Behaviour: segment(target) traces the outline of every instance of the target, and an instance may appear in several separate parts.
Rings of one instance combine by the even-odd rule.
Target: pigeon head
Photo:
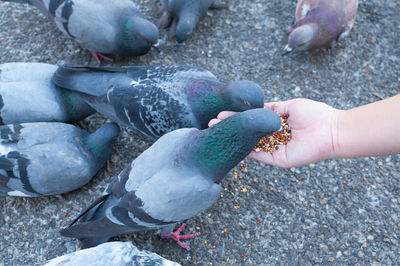
[[[258,108],[236,114],[218,123],[207,129],[201,131],[195,138],[190,140],[192,150],[191,154],[193,163],[205,174],[213,178],[214,182],[219,183],[232,168],[249,154],[261,138],[279,130],[281,126],[281,120],[278,114],[268,109],[262,108]]]
[[[249,109],[260,108],[264,106],[264,95],[262,90],[258,85],[253,82],[245,80],[227,83],[215,82],[200,82],[192,86],[192,88],[188,96],[200,127],[201,128],[207,128],[210,120],[214,118],[222,111],[234,111],[239,112],[249,110]]]
[[[158,49],[155,45],[158,41],[159,33],[157,28],[154,24],[147,20],[143,18],[137,17],[130,17],[124,21],[122,31],[122,49],[124,54],[129,55],[141,55],[147,53],[152,47],[158,50]]]
[[[187,40],[192,33],[198,22],[198,17],[188,14],[190,15],[182,15],[179,19],[179,21],[176,30],[176,39],[178,43],[181,43]]]
[[[234,82],[228,84],[226,92],[232,103],[232,108],[231,106],[230,111],[244,111],[256,108],[264,108],[264,95],[263,91],[260,86],[253,82],[248,80],[242,80]]]
[[[294,50],[302,51],[303,50],[307,50],[312,42],[316,37],[318,32],[318,28],[317,24],[313,23],[308,23],[310,24],[305,24],[297,27],[293,29],[290,33],[288,41],[288,43],[284,49],[284,54],[290,53]]]
[[[120,131],[119,127],[114,123],[106,123],[93,133],[88,136],[87,141],[87,145],[93,154],[100,159],[107,160],[111,155],[111,147],[115,139],[118,135]]]

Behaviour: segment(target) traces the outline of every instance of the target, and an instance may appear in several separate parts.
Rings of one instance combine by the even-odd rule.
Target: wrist
[[[347,127],[346,125],[347,121],[348,111],[344,110],[334,109],[334,113],[333,118],[331,124],[331,134],[332,146],[332,150],[330,158],[341,158],[346,157],[343,155],[347,152],[344,151],[345,146],[343,142],[343,130]]]

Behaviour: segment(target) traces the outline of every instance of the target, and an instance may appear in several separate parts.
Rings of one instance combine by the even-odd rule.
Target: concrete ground
[[[124,236],[118,239],[131,241],[140,248],[147,249],[185,265],[308,265],[312,264],[361,265],[397,265],[400,260],[400,155],[377,158],[347,159],[330,160],[295,169],[282,169],[247,160],[249,165],[245,174],[236,169],[243,178],[234,178],[232,171],[223,182],[224,196],[210,209],[187,221],[187,233],[198,230],[202,234],[195,239],[187,241],[193,249],[189,253],[172,241],[161,239],[157,231]],[[130,59],[119,58],[114,65],[160,65],[177,64],[209,68],[220,80],[239,79],[250,79],[263,86],[267,101],[285,100],[297,97],[304,97],[325,102],[337,108],[345,109],[379,100],[399,93],[400,37],[400,3],[393,0],[360,0],[356,24],[349,37],[329,50],[283,57],[281,53],[287,39],[286,31],[292,26],[296,1],[230,0],[228,10],[210,10],[187,43],[175,51],[174,42],[166,41],[167,32],[161,30],[160,54],[153,51],[143,57]],[[32,265],[41,264],[50,259],[79,249],[77,240],[61,237],[58,232],[101,193],[112,177],[117,174],[149,145],[151,141],[124,129],[116,143],[110,165],[111,173],[103,170],[86,186],[59,199],[54,197],[30,198],[18,198],[4,197],[0,199],[0,265]],[[95,63],[88,52],[63,35],[34,8],[25,5],[0,3],[0,62],[44,62],[58,64],[65,62]],[[140,0],[140,9],[156,22],[155,1]],[[94,115],[83,122],[88,130],[93,130],[106,120],[99,115]]]

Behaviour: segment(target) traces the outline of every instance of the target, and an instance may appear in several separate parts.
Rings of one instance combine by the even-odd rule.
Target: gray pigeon
[[[55,195],[68,192],[79,188],[87,183],[98,171],[111,156],[111,146],[119,131],[118,125],[106,123],[95,132],[91,134],[72,125],[60,123],[47,123],[41,122],[0,126],[0,196],[25,196],[30,197],[46,195]]]
[[[193,31],[199,22],[204,16],[206,12],[209,8],[219,9],[227,7],[213,0],[158,0],[161,1],[161,8],[163,13],[160,19],[159,26],[161,28],[165,28],[171,25],[171,38],[174,34],[178,43],[186,41]]]
[[[296,17],[297,25],[289,33],[289,37],[288,44],[285,48],[285,54],[295,50],[313,50],[327,47],[335,40],[339,41],[348,35],[354,24],[356,14],[358,5],[358,0],[298,0],[296,11]]]
[[[51,260],[43,266],[179,266],[179,264],[166,259],[153,252],[137,249],[131,242],[120,242],[116,241],[103,244],[93,248],[77,251]]]
[[[120,0],[116,1],[108,0],[0,0],[6,2],[14,2],[31,4],[35,6],[52,21],[54,21],[56,25],[63,33],[76,41],[83,47],[91,51],[98,62],[100,62],[99,57],[112,60],[102,54],[115,54],[125,56],[139,56],[148,52],[158,41],[158,29],[154,24],[145,19],[135,6],[131,0]]]
[[[194,216],[212,206],[220,196],[222,188],[220,183],[226,174],[239,162],[247,156],[262,137],[280,129],[281,123],[279,115],[269,109],[257,108],[234,115],[207,129],[201,130],[193,128],[180,129],[169,133],[162,137],[138,157],[113,180],[106,190],[103,196],[98,199],[85,211],[75,219],[69,227],[61,231],[62,236],[79,238],[83,247],[91,247],[107,241],[112,236],[154,229],[162,229],[163,237],[174,238],[183,248],[190,248],[179,240],[193,237],[198,234],[186,236],[179,234],[183,227],[179,228],[176,232],[171,233],[176,223]]]
[[[174,66],[133,66],[117,68],[103,67],[89,67],[70,65],[66,65],[59,68],[52,79],[58,86],[81,93],[81,97],[86,100],[89,105],[105,116],[124,126],[131,127],[145,135],[156,139],[166,133],[179,128],[194,127],[201,129],[208,127],[208,122],[217,116],[219,112],[226,110],[235,111],[243,111],[264,106],[264,97],[262,89],[255,83],[245,80],[227,83],[220,82],[211,72],[198,68]]]
[[[0,124],[15,124],[31,122],[76,122],[81,120],[95,112],[85,101],[81,99],[77,93],[59,88],[52,83],[51,79],[54,73],[57,69],[57,66],[43,63],[6,63],[0,65]]]

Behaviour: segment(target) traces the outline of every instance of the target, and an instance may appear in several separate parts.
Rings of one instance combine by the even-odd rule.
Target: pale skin
[[[289,115],[288,123],[292,131],[292,140],[286,145],[281,145],[272,155],[265,152],[250,152],[249,157],[271,165],[287,168],[292,167],[297,167],[332,158],[351,158],[400,154],[400,94],[389,98],[348,110],[342,110],[336,109],[324,103],[300,98],[281,102],[265,103],[265,107],[276,111],[281,114]],[[234,114],[226,111],[219,114],[217,118],[210,121],[210,126]]]

